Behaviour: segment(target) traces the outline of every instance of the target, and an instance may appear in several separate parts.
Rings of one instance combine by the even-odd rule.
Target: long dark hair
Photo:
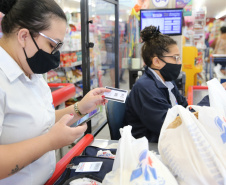
[[[0,0],[0,12],[1,12],[6,15],[3,18],[1,23],[2,29],[3,34],[8,35],[12,33],[16,30],[22,28],[26,28],[31,32],[29,33],[34,34],[47,29],[50,27],[50,22],[51,18],[60,18],[66,21],[67,21],[66,17],[63,11],[57,3],[53,0]]]
[[[156,57],[162,57],[165,52],[169,52],[169,48],[171,45],[175,45],[177,44],[176,41],[169,37],[169,36],[161,34],[161,33],[157,27],[150,25],[152,26],[146,27],[140,33],[142,40],[144,43],[141,49],[141,54],[143,59],[145,63],[149,68],[152,63],[152,58]]]

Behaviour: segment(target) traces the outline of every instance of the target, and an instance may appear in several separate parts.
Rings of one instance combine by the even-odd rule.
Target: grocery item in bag
[[[159,143],[158,146],[160,155],[163,162],[171,171],[176,178],[179,184],[184,184],[191,185],[189,184],[202,185],[225,184],[226,170],[225,162],[222,151],[220,146],[225,147],[221,140],[213,138],[222,134],[216,129],[213,128],[216,127],[215,121],[212,116],[216,117],[221,115],[218,111],[213,108],[207,107],[198,107],[192,106],[195,110],[199,109],[199,113],[195,115],[190,112],[190,111],[179,105],[177,105],[170,109],[168,112],[162,127],[159,139]],[[207,117],[206,118],[205,122],[203,122],[203,116]]]

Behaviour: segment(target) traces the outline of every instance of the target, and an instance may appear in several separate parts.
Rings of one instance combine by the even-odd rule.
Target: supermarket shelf
[[[75,61],[77,62],[73,62],[70,66],[60,65],[60,67],[64,67],[64,68],[68,67],[68,68],[77,66],[82,65],[82,61]]]
[[[78,77],[80,78],[75,78],[75,80],[69,80],[69,83],[76,83],[82,81],[82,77]]]
[[[78,98],[83,96],[83,89],[79,87],[75,86],[76,90],[75,98]]]
[[[76,50],[70,50],[72,51],[68,50],[62,50],[61,53],[67,53],[80,52],[82,50],[80,49]]]
[[[51,83],[61,83],[61,80],[57,78],[51,78],[46,80],[48,81],[46,82]]]

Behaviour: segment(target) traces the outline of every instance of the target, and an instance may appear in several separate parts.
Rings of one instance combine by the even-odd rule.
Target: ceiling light
[[[114,21],[115,21],[115,16],[110,16],[109,20]]]
[[[203,8],[203,6],[205,2],[205,0],[197,0],[199,1],[194,1],[193,7],[196,9],[200,9],[202,6]]]

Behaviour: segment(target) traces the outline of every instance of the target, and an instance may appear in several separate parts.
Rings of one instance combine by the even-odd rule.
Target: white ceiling
[[[199,8],[200,7],[206,6],[207,10],[207,16],[205,17],[211,18],[209,17],[214,18],[215,18],[216,15],[223,11],[225,11],[225,15],[226,13],[226,0],[193,0],[193,6],[194,8],[197,7]]]

